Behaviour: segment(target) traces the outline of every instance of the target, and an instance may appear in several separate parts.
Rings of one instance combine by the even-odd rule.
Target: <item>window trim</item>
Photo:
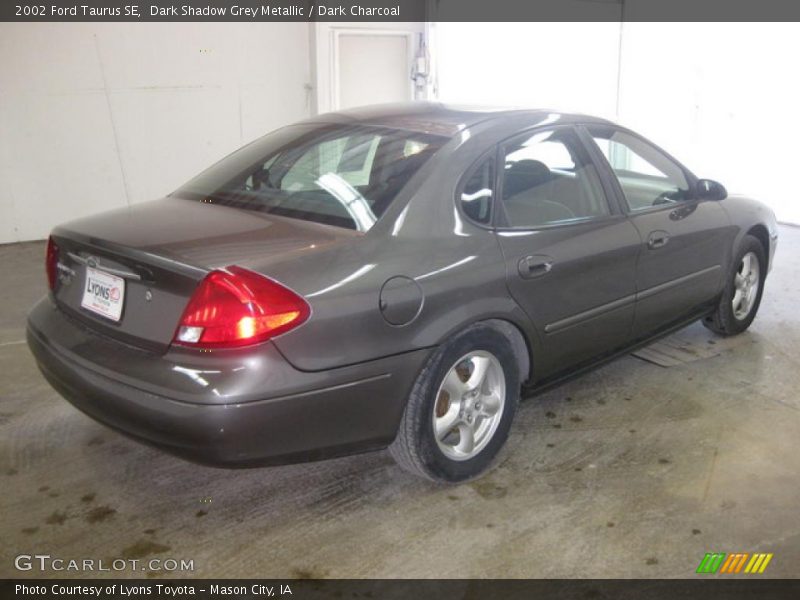
[[[475,226],[487,230],[494,230],[497,211],[496,206],[498,177],[497,176],[497,145],[492,145],[489,149],[485,150],[479,155],[461,175],[456,185],[454,197],[456,205],[459,215]],[[463,207],[462,194],[467,182],[487,158],[493,163],[494,173],[494,180],[491,185],[492,194],[490,200],[490,210],[489,221],[485,223],[477,221],[467,214]]]
[[[577,125],[573,123],[566,123],[544,126],[535,126],[516,133],[496,144],[496,151],[495,166],[504,163],[505,151],[506,147],[518,140],[528,138],[537,133],[567,129],[572,131],[578,144],[578,151],[583,152],[588,164],[593,165],[597,174],[600,187],[610,212],[606,215],[581,217],[569,220],[533,226],[529,225],[511,225],[502,198],[502,177],[503,169],[496,168],[495,179],[495,190],[493,194],[493,200],[500,206],[495,211],[495,230],[499,232],[533,231],[546,230],[584,225],[591,223],[602,223],[620,219],[624,214],[617,200],[617,192],[606,180],[603,174],[603,168],[598,164],[592,152],[585,142]]]
[[[641,135],[627,128],[613,124],[599,123],[583,123],[576,126],[581,136],[593,155],[595,162],[599,163],[599,168],[609,176],[623,213],[627,216],[645,215],[662,211],[670,211],[699,201],[696,195],[696,186],[698,179],[686,166],[662,148]],[[604,128],[623,133],[635,138],[648,146],[670,161],[683,173],[689,187],[687,191],[688,197],[684,200],[678,202],[653,206],[637,210],[631,208],[618,177],[610,163],[605,156],[591,133],[590,128]]]

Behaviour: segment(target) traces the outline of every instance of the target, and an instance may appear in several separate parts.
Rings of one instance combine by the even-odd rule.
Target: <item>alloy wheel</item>
[[[432,417],[434,434],[438,446],[448,458],[459,461],[468,460],[481,452],[491,440],[501,420],[506,398],[506,383],[505,374],[499,360],[489,352],[477,349],[463,356],[451,367],[438,389]]]
[[[744,320],[750,313],[756,301],[760,284],[760,268],[757,256],[752,252],[748,252],[743,256],[734,278],[734,294],[732,300],[732,306],[734,317],[738,320]]]

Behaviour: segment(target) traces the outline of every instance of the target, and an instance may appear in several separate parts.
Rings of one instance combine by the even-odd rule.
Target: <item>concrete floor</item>
[[[0,247],[0,489],[0,577],[26,576],[13,569],[13,557],[20,553],[46,553],[69,558],[166,557],[194,559],[196,576],[205,577],[691,577],[706,551],[775,553],[764,577],[794,577],[800,574],[800,451],[800,323],[797,312],[800,295],[800,229],[783,227],[776,261],[757,320],[747,334],[723,341],[696,324],[679,333],[678,343],[690,348],[713,348],[717,355],[666,369],[630,356],[522,404],[507,450],[495,471],[475,483],[443,488],[417,479],[396,468],[385,452],[313,464],[231,472],[195,466],[131,441],[90,420],[61,399],[40,376],[23,341],[24,314],[44,290],[41,243]]]

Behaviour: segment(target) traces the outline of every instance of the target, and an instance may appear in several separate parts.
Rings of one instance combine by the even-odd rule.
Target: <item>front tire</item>
[[[748,328],[756,316],[761,300],[767,268],[766,251],[758,239],[750,235],[746,235],[734,257],[733,267],[727,278],[725,288],[715,311],[710,316],[703,320],[703,324],[712,331],[720,335],[729,336],[741,333]]]
[[[501,333],[487,324],[476,324],[455,337],[436,351],[419,375],[410,395],[396,438],[388,450],[399,465],[407,471],[437,482],[459,482],[476,477],[489,468],[506,440],[519,402],[520,378],[517,362],[509,340]]]

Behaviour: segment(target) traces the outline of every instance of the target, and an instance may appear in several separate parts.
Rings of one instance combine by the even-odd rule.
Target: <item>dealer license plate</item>
[[[114,321],[119,321],[121,317],[124,299],[125,285],[125,279],[87,266],[86,270],[85,283],[81,306],[86,309]]]

